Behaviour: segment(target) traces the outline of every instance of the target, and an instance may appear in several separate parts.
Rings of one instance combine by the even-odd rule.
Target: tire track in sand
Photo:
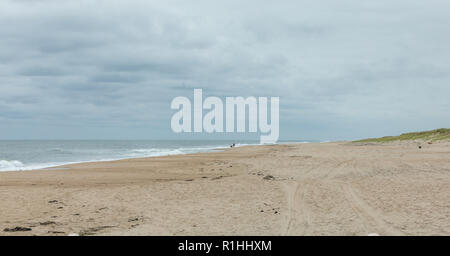
[[[284,235],[305,235],[309,229],[310,225],[310,217],[306,207],[306,194],[307,192],[305,184],[301,184],[296,182],[290,186],[288,193],[289,196],[288,201],[288,206],[289,212],[287,221],[287,225],[284,232]],[[295,231],[295,233],[291,232]]]
[[[342,185],[342,189],[345,197],[349,203],[353,210],[359,217],[363,223],[365,228],[368,233],[373,233],[375,232],[381,235],[395,235],[393,236],[403,235],[403,233],[389,224],[384,221],[382,215],[375,209],[370,206],[362,199],[356,193],[351,186],[347,185]]]

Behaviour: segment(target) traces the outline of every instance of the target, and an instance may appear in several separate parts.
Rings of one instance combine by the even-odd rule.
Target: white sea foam
[[[16,160],[10,161],[4,160],[0,160],[0,170],[7,169],[14,169],[23,168],[24,166],[22,162]]]
[[[0,160],[0,171],[24,171],[40,169],[52,167],[64,164],[66,163],[58,164],[60,163],[51,164],[53,163],[30,164],[23,164],[22,162],[15,160],[11,161],[5,160]]]
[[[127,159],[128,158],[133,157],[153,157],[157,156],[174,155],[181,154],[185,153],[181,150],[177,149],[161,149],[151,148],[149,149],[135,149],[131,150],[131,152],[126,154]]]

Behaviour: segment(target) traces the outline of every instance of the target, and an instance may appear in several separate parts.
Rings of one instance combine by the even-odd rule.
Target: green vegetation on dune
[[[375,138],[367,139],[356,141],[354,142],[388,142],[399,141],[416,140],[431,141],[436,142],[434,141],[450,140],[450,129],[446,129],[442,128],[443,129],[439,129],[430,131],[420,132],[406,133],[399,136],[390,136],[379,138]]]

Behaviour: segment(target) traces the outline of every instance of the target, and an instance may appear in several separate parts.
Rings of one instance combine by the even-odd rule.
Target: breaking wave
[[[9,169],[13,169],[11,170],[23,168],[24,166],[22,162],[14,160],[15,161],[0,160],[0,170]]]

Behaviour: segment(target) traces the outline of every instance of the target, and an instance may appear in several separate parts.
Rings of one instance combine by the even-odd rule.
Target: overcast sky
[[[174,111],[170,109],[170,101],[177,96],[192,96],[194,88],[203,88],[204,94],[216,96],[280,96],[280,139],[303,139],[326,140],[349,139],[395,134],[410,131],[450,127],[450,1],[422,0],[282,1],[118,1],[2,0],[0,4],[0,139],[178,139],[186,137],[173,134],[170,128],[170,119]]]

